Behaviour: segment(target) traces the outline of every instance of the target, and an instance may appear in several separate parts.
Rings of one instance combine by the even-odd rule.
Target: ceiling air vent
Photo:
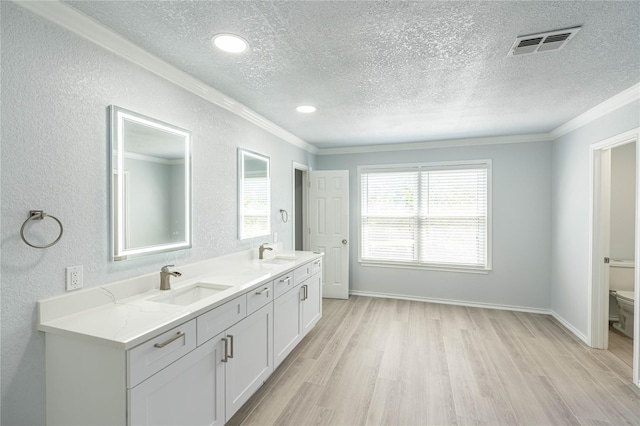
[[[582,27],[576,27],[524,36],[518,36],[515,41],[507,56],[517,56],[530,54],[547,51],[560,50],[570,41]]]

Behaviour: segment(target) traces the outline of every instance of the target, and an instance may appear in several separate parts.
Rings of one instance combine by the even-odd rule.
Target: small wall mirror
[[[111,201],[111,211],[113,238],[113,255],[115,261],[162,252],[191,248],[191,135],[190,131],[114,106],[110,106],[112,164]]]
[[[243,149],[238,149],[238,156],[239,190],[238,188],[239,212],[239,236],[240,240],[270,235],[270,213],[271,209],[270,202],[270,161],[268,157]]]

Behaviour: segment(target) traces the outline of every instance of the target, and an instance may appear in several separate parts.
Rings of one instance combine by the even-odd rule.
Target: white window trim
[[[457,272],[479,274],[488,274],[492,269],[492,221],[493,217],[492,210],[492,159],[483,159],[481,160],[469,160],[438,162],[392,164],[374,165],[362,165],[357,167],[357,220],[358,224],[357,228],[358,246],[358,261],[363,266],[408,269],[428,270],[446,272]],[[487,233],[486,238],[487,262],[486,267],[473,267],[450,265],[407,263],[392,261],[371,260],[362,258],[362,198],[361,176],[362,172],[372,170],[380,171],[397,169],[404,170],[414,167],[426,167],[443,168],[450,167],[455,168],[463,166],[482,166],[487,168]]]

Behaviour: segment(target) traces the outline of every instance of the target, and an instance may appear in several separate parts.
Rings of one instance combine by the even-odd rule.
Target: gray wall
[[[554,259],[551,278],[551,309],[586,336],[587,332],[588,307],[589,243],[589,216],[591,209],[589,203],[590,145],[640,126],[640,102],[636,101],[559,138],[553,143],[552,244],[552,255]]]
[[[350,238],[352,242],[350,256],[350,289],[356,291],[458,301],[543,309],[549,308],[550,299],[551,185],[551,142],[537,142],[531,143],[407,151],[318,156],[317,163],[320,170],[350,170]],[[491,159],[493,183],[492,221],[493,225],[493,270],[486,275],[477,274],[363,266],[358,263],[358,212],[357,165],[409,163],[476,159]]]
[[[636,143],[631,143],[611,149],[611,217],[610,254],[611,259],[629,260],[634,259],[635,247],[635,221],[636,191]]]
[[[292,188],[292,161],[313,166],[311,155],[265,132],[242,119],[215,106],[34,15],[10,2],[1,3],[2,109],[1,123],[2,159],[1,163],[2,307],[2,425],[36,425],[45,423],[44,382],[44,335],[36,330],[36,300],[64,293],[64,267],[83,264],[85,288],[157,271],[168,262],[180,265],[256,246],[263,241],[253,240],[242,244],[237,240],[236,149],[241,146],[271,157],[273,217],[273,229],[289,249],[292,241],[291,221],[284,225],[275,213],[280,207],[291,211],[292,201],[290,192],[279,188]],[[193,249],[115,263],[110,262],[109,226],[107,108],[111,103],[193,131]],[[58,217],[65,226],[64,238],[55,246],[45,250],[31,249],[20,240],[19,230],[30,209],[42,209]],[[31,229],[34,240],[47,239],[55,229],[47,222]]]

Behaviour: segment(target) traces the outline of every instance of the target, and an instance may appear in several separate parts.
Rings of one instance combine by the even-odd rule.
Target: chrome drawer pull
[[[230,341],[230,345],[231,349],[230,353],[228,356],[228,358],[233,358],[234,356],[234,344],[233,335],[229,335],[226,337],[228,337]]]
[[[261,295],[265,293],[267,293],[271,290],[270,289],[269,287],[265,287],[262,291],[258,291],[254,294],[259,295]]]
[[[168,345],[181,337],[185,336],[185,333],[183,332],[178,332],[175,336],[166,341],[162,343],[158,343],[154,344],[154,347],[158,348],[162,348]]]
[[[283,283],[288,282],[286,283],[290,282],[290,277],[286,277],[285,279],[282,279],[279,281]]]

